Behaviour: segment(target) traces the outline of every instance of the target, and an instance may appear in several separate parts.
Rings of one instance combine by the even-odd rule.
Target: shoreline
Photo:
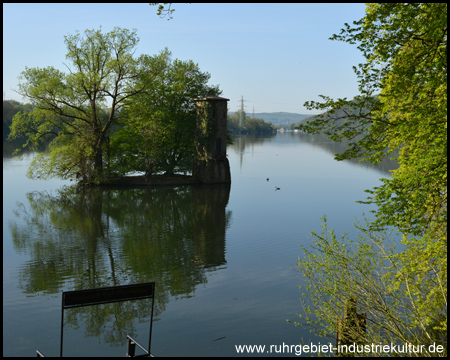
[[[98,186],[134,186],[173,185],[183,185],[200,184],[204,184],[198,178],[188,175],[175,174],[171,176],[163,175],[152,175],[146,182],[145,176],[127,176],[123,177],[111,178],[105,180],[99,183]]]

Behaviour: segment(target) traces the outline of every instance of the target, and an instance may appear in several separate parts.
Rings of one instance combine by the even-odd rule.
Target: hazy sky
[[[157,7],[144,4],[127,3],[75,4],[3,4],[3,88],[5,99],[24,100],[13,90],[17,89],[18,77],[25,67],[43,67],[52,66],[66,72],[64,35],[101,27],[105,33],[116,27],[136,29],[140,39],[136,53],[156,54],[167,46],[173,57],[198,63],[201,70],[211,74],[210,84],[220,84],[222,96],[230,99],[228,107],[230,111],[238,110],[243,95],[247,112],[284,112],[309,113],[303,106],[305,101],[318,100],[319,93],[333,97],[354,97],[357,93],[357,79],[351,67],[365,61],[354,45],[327,39],[332,35],[339,32],[346,22],[350,24],[364,16],[365,4],[238,4],[174,4],[173,20],[161,19],[156,14]]]

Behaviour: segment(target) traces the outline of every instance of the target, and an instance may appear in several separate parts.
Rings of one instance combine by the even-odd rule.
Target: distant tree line
[[[266,122],[262,119],[252,118],[246,115],[245,112],[237,111],[228,116],[227,122],[228,132],[232,134],[271,134],[276,132],[276,127],[270,122]]]
[[[27,112],[31,112],[34,106],[30,104],[23,104],[17,101],[13,100],[4,100],[3,103],[3,141],[5,141],[8,136],[10,132],[10,127],[12,123],[14,115],[22,111]]]

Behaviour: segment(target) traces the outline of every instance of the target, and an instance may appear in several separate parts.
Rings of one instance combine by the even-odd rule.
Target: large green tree
[[[400,306],[395,310],[411,319],[408,324],[415,334],[420,332],[430,340],[430,329],[446,334],[447,258],[447,3],[384,3],[367,5],[365,17],[353,23],[353,27],[347,24],[341,33],[330,38],[358,45],[367,61],[354,69],[358,77],[360,95],[350,100],[345,98],[334,100],[322,95],[324,102],[306,102],[306,107],[324,112],[313,120],[301,125],[300,129],[309,133],[325,133],[334,141],[350,140],[349,150],[336,155],[336,159],[360,158],[375,163],[398,149],[399,169],[392,171],[391,179],[382,179],[382,185],[368,191],[371,195],[366,203],[375,203],[378,208],[368,230],[380,230],[392,225],[403,234],[402,242],[405,250],[398,253],[390,252],[383,255],[392,264],[391,271],[383,276],[393,281],[381,291],[374,291],[381,298],[390,291],[402,291],[410,307]],[[321,252],[325,255],[321,263],[335,261],[338,257],[333,249],[332,242],[323,242],[324,236],[318,236]],[[358,282],[355,277],[345,296],[357,296]],[[339,291],[330,289],[336,282],[322,292],[342,301],[342,293],[338,296]],[[310,279],[318,291],[324,290],[328,283]],[[309,262],[300,262],[300,266],[304,271],[312,264],[320,264],[316,258]],[[313,269],[325,275],[326,266]],[[337,264],[342,271],[352,271],[341,264]],[[363,307],[372,309],[366,301]],[[402,313],[402,308],[411,310]],[[319,312],[322,318],[326,312]]]
[[[143,55],[137,58],[132,55],[139,40],[135,32],[115,27],[111,32],[104,33],[100,30],[86,30],[83,37],[80,33],[65,36],[67,51],[66,58],[71,61],[67,74],[53,67],[39,68],[27,68],[22,72],[18,92],[36,106],[31,113],[21,112],[15,116],[11,128],[10,140],[24,135],[29,139],[24,147],[33,149],[41,143],[49,142],[50,153],[37,155],[30,166],[29,176],[45,178],[53,176],[64,178],[79,177],[83,183],[99,182],[104,176],[103,168],[105,143],[109,129],[120,121],[120,111],[127,100],[143,92],[145,87],[136,81],[144,72],[149,76],[154,76],[160,71],[158,57]]]
[[[191,60],[183,61],[171,58],[171,54],[166,48],[163,52],[165,59],[164,70],[155,77],[148,77],[145,73],[139,81],[146,90],[138,97],[129,102],[127,125],[111,138],[111,142],[117,150],[113,157],[113,161],[118,161],[122,163],[121,169],[122,173],[133,171],[144,172],[148,177],[155,173],[164,173],[171,176],[176,172],[192,172],[195,147],[194,136],[196,125],[196,107],[195,98],[209,96],[217,96],[222,93],[218,86],[208,85],[210,74],[201,71],[198,65]]]
[[[356,69],[361,94],[352,100],[342,99],[333,100],[324,96],[325,102],[309,102],[305,104],[309,109],[328,110],[313,121],[299,126],[301,130],[311,133],[325,132],[332,140],[339,141],[344,137],[351,141],[349,150],[335,156],[338,160],[361,157],[366,160],[376,163],[396,149],[402,149],[398,158],[400,166],[393,174],[392,179],[387,181],[375,192],[376,196],[372,200],[381,207],[378,216],[380,225],[394,225],[408,233],[421,236],[431,224],[442,223],[444,219],[446,198],[447,122],[447,65],[446,60],[447,30],[446,4],[403,4],[390,3],[368,5],[366,17],[355,23],[356,27],[352,28],[347,24],[340,34],[331,38],[359,45],[367,61]]]

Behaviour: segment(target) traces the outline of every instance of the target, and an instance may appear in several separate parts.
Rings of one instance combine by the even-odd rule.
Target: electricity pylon
[[[240,99],[241,105],[239,117],[239,126],[241,130],[243,126],[243,121],[245,120],[244,103],[245,102],[246,102],[243,98],[243,96],[241,96],[241,101]]]

